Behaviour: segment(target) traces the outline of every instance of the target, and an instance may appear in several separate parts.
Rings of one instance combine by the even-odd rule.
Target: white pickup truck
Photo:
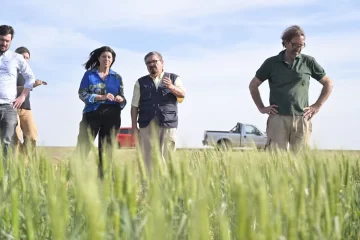
[[[264,149],[266,144],[267,138],[267,134],[259,130],[256,126],[250,124],[238,123],[229,131],[216,131],[206,130],[204,133],[204,138],[202,142],[204,146],[210,146],[219,148],[223,149],[242,148],[251,148]]]

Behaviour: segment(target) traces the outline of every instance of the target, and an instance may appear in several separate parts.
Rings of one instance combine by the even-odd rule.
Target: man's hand
[[[303,115],[305,119],[310,120],[315,114],[319,112],[320,108],[320,106],[316,104],[314,104],[308,107],[305,107],[304,110],[305,111],[304,115]]]
[[[33,85],[34,88],[41,85],[47,85],[47,82],[37,79]]]
[[[309,120],[312,119],[313,116],[318,113],[320,109],[328,98],[331,92],[333,87],[333,83],[331,79],[326,75],[319,81],[323,86],[320,95],[318,99],[315,103],[308,107],[306,107],[303,109],[305,113],[303,114],[304,118]]]
[[[138,142],[139,130],[137,126],[137,125],[133,126],[132,127],[132,135],[134,139],[135,142]]]
[[[19,109],[25,100],[26,96],[25,98],[24,94],[21,94],[20,96],[16,98],[13,102],[13,107],[17,109]]]
[[[277,114],[278,112],[275,108],[279,107],[276,105],[271,105],[271,106],[260,108],[259,111],[264,114],[268,114],[269,116],[273,116]]]
[[[139,131],[137,123],[138,113],[138,107],[131,106],[131,111],[130,109],[131,117],[132,131],[132,135],[134,139],[135,143],[138,143],[138,139]]]
[[[125,100],[119,95],[118,95],[115,97],[115,101],[119,103],[123,102]]]
[[[170,89],[171,89],[175,86],[172,84],[172,82],[170,78],[170,74],[167,75],[169,76],[165,76],[163,80],[163,84],[166,85],[164,86]]]

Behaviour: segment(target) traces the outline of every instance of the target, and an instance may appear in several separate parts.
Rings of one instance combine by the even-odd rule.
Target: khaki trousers
[[[32,112],[31,110],[23,109],[18,109],[18,123],[15,131],[16,133],[14,137],[14,143],[16,148],[22,151],[24,151],[24,149],[28,143],[32,144],[32,147],[36,147],[36,143],[38,135],[37,134],[37,129]],[[24,143],[21,142],[24,141]]]
[[[297,152],[303,149],[308,149],[310,146],[310,139],[312,131],[312,124],[311,120],[307,120],[302,116],[294,116],[274,115],[276,116],[269,117],[267,123],[267,133],[268,141],[267,139],[266,149],[272,150],[276,149],[283,150],[288,150],[289,147],[292,152]]]
[[[176,149],[175,145],[176,141],[176,128],[168,128],[160,127],[157,118],[154,118],[147,127],[139,129],[139,141],[147,170],[150,171],[152,163],[153,156],[155,156],[153,150],[159,150],[162,160],[165,165],[171,151],[175,151]]]

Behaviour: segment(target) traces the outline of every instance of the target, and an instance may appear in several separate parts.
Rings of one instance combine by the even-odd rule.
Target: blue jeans
[[[0,104],[0,130],[1,142],[3,153],[4,168],[5,166],[6,168],[6,164],[8,157],[8,153],[11,147],[12,142],[15,132],[16,127],[18,122],[17,117],[17,109],[13,108],[12,104]]]

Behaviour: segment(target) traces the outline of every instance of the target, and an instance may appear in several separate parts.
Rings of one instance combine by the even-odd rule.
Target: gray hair
[[[149,56],[156,55],[161,59],[159,60],[163,60],[163,58],[161,54],[159,52],[155,51],[150,51],[152,52],[147,53],[144,58],[144,61],[146,61],[146,60]]]

